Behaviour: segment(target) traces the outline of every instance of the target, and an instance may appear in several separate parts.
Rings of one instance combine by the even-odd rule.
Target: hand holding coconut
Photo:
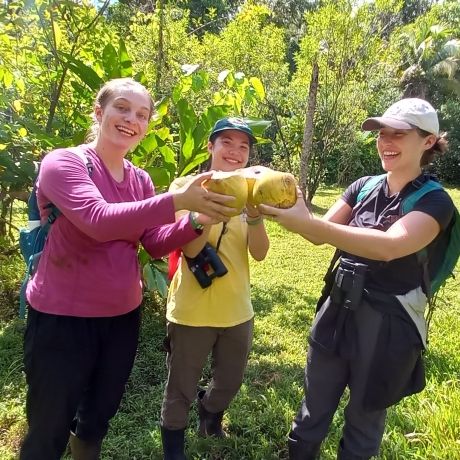
[[[306,204],[301,191],[297,186],[296,191],[296,201],[293,207],[285,209],[277,207],[261,204],[258,207],[262,214],[271,218],[290,231],[301,234],[308,234],[308,230],[311,223],[315,218]]]
[[[229,215],[234,216],[240,214],[245,207],[250,218],[255,218],[261,216],[257,205],[264,204],[283,209],[293,207],[297,200],[296,181],[292,174],[273,170],[269,168],[261,166],[255,166],[228,172],[218,171],[213,172],[211,177],[203,182],[203,187],[209,191],[234,197],[235,201],[226,205],[233,208]]]
[[[235,197],[207,190],[201,185],[206,181],[212,177],[212,171],[197,175],[197,176],[178,189],[173,191],[174,203],[176,211],[184,209],[192,211],[196,211],[202,215],[200,223],[204,225],[220,222],[227,222],[234,211],[235,201]]]

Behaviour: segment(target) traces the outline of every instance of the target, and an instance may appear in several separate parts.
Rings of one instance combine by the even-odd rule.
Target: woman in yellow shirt
[[[204,225],[203,217],[197,214],[194,222],[197,229],[202,231],[202,235],[182,248],[183,253],[179,267],[172,280],[167,306],[167,335],[166,339],[168,374],[161,414],[161,425],[164,459],[173,460],[185,459],[184,450],[184,432],[187,425],[189,408],[193,400],[197,398],[200,421],[199,435],[223,437],[222,422],[223,414],[240,388],[252,342],[254,313],[251,305],[248,251],[255,260],[263,260],[267,254],[269,243],[262,217],[256,208],[249,208],[244,214],[232,217],[227,224]],[[243,120],[236,118],[223,118],[216,123],[210,135],[208,149],[211,155],[211,170],[232,171],[246,166],[252,146],[256,141],[251,129]],[[190,261],[203,254],[204,245],[223,263],[227,271],[224,275],[214,277],[212,281],[201,278],[201,284],[189,267]],[[207,388],[197,393],[197,386],[207,358],[210,353],[212,361],[212,378]]]

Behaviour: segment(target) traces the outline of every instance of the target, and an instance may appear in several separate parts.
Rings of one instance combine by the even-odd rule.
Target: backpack
[[[446,231],[448,232],[448,243],[444,257],[437,270],[430,280],[428,265],[429,262],[426,247],[417,252],[417,258],[419,263],[423,268],[423,281],[429,304],[429,309],[427,317],[428,324],[433,311],[436,295],[441,287],[443,287],[449,277],[455,277],[453,272],[460,255],[460,213],[454,205],[454,215]],[[425,194],[435,190],[442,190],[443,188],[441,184],[435,180],[431,179],[419,183],[417,190],[412,193],[403,199],[401,209],[403,215],[409,213],[414,207],[417,201],[422,198]],[[385,179],[386,174],[374,176],[365,183],[359,192],[357,198],[357,203],[361,202],[371,192]]]
[[[26,304],[26,292],[27,284],[30,278],[36,271],[40,257],[44,248],[46,239],[51,226],[61,213],[57,207],[50,203],[43,208],[51,210],[45,223],[41,224],[40,211],[37,200],[37,188],[36,184],[39,170],[38,164],[37,172],[32,191],[29,197],[27,205],[28,223],[28,228],[22,228],[19,232],[19,244],[20,250],[26,264],[26,272],[20,290],[20,297],[19,316],[22,320],[25,316]],[[87,168],[90,178],[93,170],[93,164],[89,156],[85,154],[78,148],[71,148],[70,150],[79,157],[85,164]]]

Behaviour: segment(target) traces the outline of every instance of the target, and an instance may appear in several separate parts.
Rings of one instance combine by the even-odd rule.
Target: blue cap
[[[216,134],[226,130],[234,130],[242,132],[248,135],[251,145],[257,142],[252,130],[249,126],[243,119],[235,117],[228,117],[220,119],[216,122],[210,134],[209,139],[212,140]]]

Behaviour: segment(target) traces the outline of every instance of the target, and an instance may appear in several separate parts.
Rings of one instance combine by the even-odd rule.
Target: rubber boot
[[[291,432],[288,436],[288,442],[289,460],[313,460],[317,459],[319,454],[321,443],[314,443],[305,441],[298,438]]]
[[[356,455],[348,451],[344,448],[344,443],[343,439],[341,439],[339,445],[337,455],[337,460],[369,460],[373,457],[366,456],[362,456]]]
[[[185,429],[177,430],[169,430],[161,426],[161,432],[163,448],[163,460],[187,460],[184,452],[185,440]]]
[[[99,460],[100,456],[102,443],[102,439],[94,441],[86,441],[79,438],[72,433],[71,434],[69,440],[71,455],[73,460]]]
[[[224,411],[216,413],[212,413],[207,411],[204,407],[201,401],[205,394],[205,390],[202,390],[197,393],[197,399],[199,419],[199,427],[198,429],[199,435],[204,437],[209,436],[213,436],[221,438],[228,437],[224,430],[223,432],[222,426],[222,422]]]

